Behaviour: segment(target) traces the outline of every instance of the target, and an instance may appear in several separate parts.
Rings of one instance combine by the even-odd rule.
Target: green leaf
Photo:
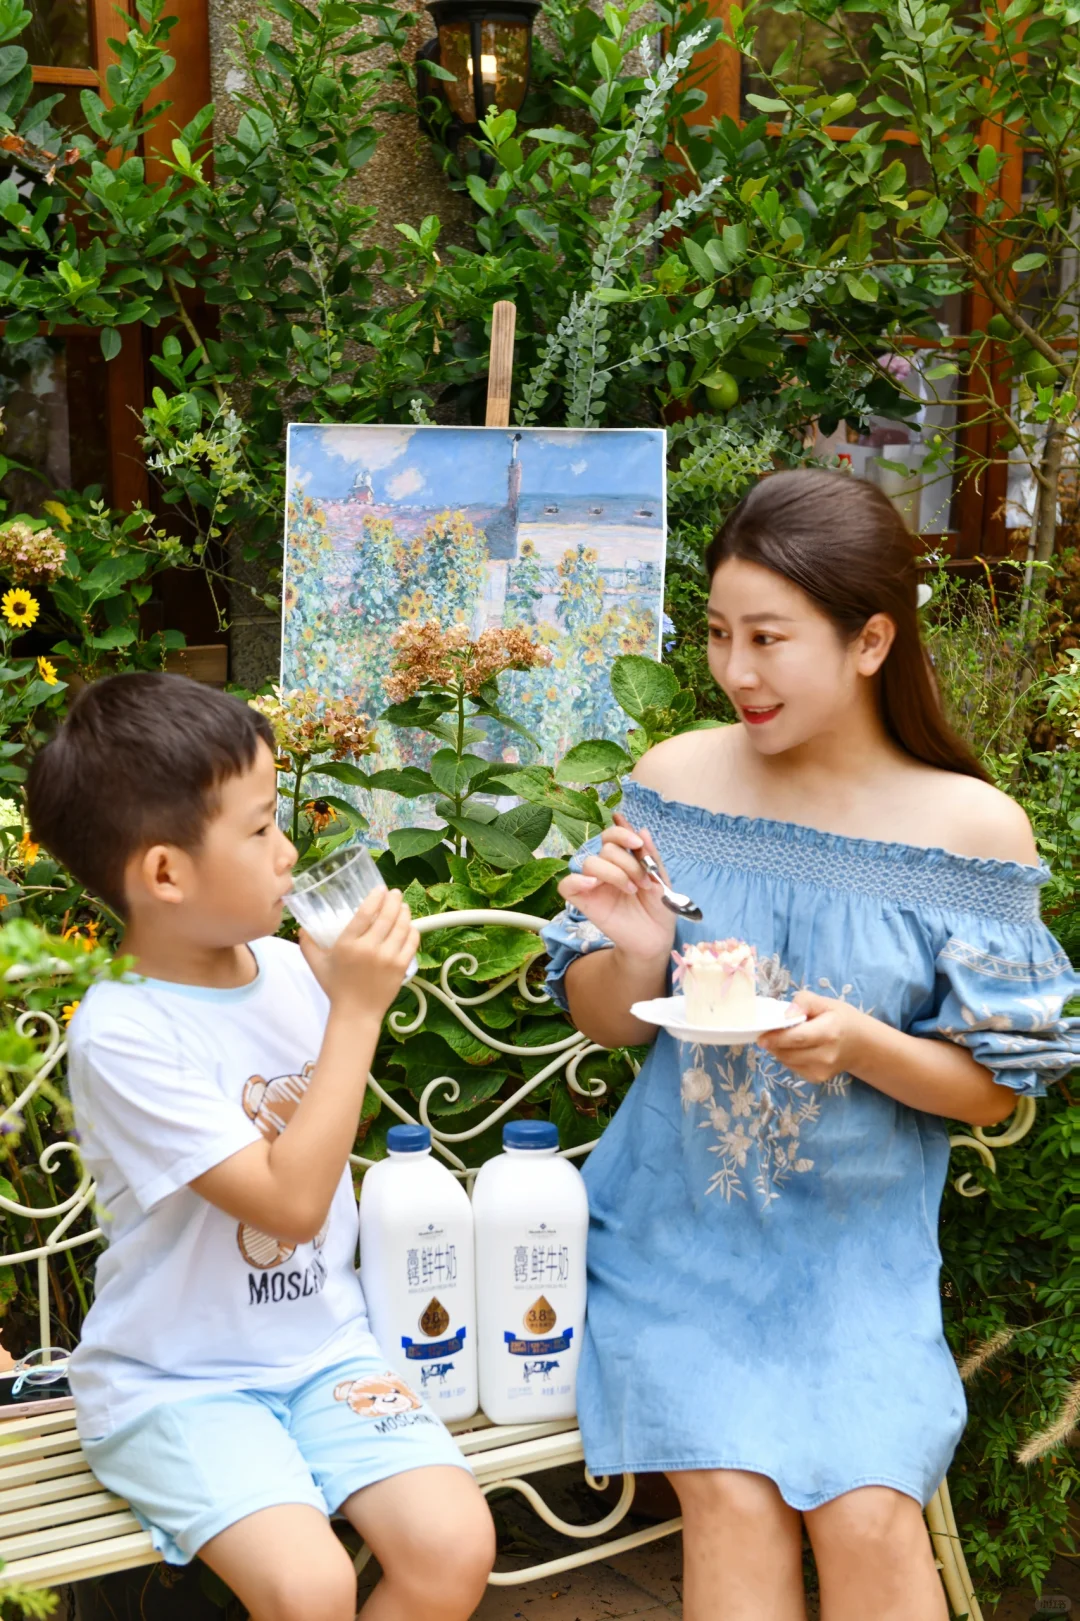
[[[997,171],[998,154],[994,147],[988,143],[980,148],[977,163],[977,173],[981,182],[987,184],[994,179]]]
[[[942,199],[934,199],[922,210],[921,221],[923,233],[929,237],[937,237],[947,222],[949,212],[947,204]]]
[[[552,821],[552,813],[549,808],[526,803],[512,808],[498,816],[495,827],[510,834],[525,844],[531,850],[535,850],[547,835]]]
[[[789,109],[788,103],[784,101],[754,93],[746,95],[745,100],[758,110],[767,113],[787,113]]]
[[[599,740],[585,740],[571,748],[556,767],[555,780],[560,783],[577,784],[597,784],[616,780],[632,768],[633,760],[615,741]]]
[[[113,327],[104,327],[100,330],[99,339],[101,351],[106,361],[111,361],[119,355],[122,347],[122,341],[120,333]]]
[[[474,850],[486,861],[502,869],[515,868],[532,859],[532,853],[527,844],[502,829],[496,824],[485,823],[468,816],[446,816],[450,826],[469,841]]]
[[[489,904],[500,907],[511,907],[543,888],[551,879],[566,872],[566,863],[560,856],[533,860],[507,873],[477,875],[477,887],[487,898]]]
[[[459,759],[454,748],[444,748],[434,754],[430,763],[430,774],[439,790],[450,797],[457,797],[467,792],[473,778],[490,770],[490,763],[476,756],[466,754]]]
[[[401,769],[384,769],[371,773],[365,780],[369,788],[392,792],[410,798],[436,792],[436,786],[430,775],[416,766],[408,766]]]
[[[649,707],[664,707],[672,701],[679,688],[678,679],[670,669],[642,655],[629,654],[619,656],[614,660],[610,679],[612,692],[621,708],[634,719],[640,720],[644,710]]]
[[[388,845],[396,861],[402,862],[412,857],[422,855],[433,849],[445,839],[445,829],[413,828],[392,830],[388,836]]]
[[[587,149],[588,144],[583,137],[560,128],[541,127],[524,131],[527,136],[546,144],[554,144]]]
[[[338,762],[331,761],[315,765],[316,773],[351,786],[366,787],[370,786],[370,779],[362,769],[350,763],[342,761]]]
[[[1024,273],[1034,270],[1043,266],[1048,262],[1047,254],[1035,252],[1026,254],[1014,261],[1012,267],[1013,272]]]

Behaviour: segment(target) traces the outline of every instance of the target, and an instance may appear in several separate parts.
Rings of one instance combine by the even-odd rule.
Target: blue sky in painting
[[[422,428],[291,424],[288,431],[289,485],[299,480],[313,498],[333,500],[347,496],[359,471],[369,472],[376,502],[424,506],[484,504],[505,501],[507,463],[514,429]],[[523,471],[522,494],[642,496],[661,502],[665,435],[656,430],[566,430],[524,429],[519,451]]]

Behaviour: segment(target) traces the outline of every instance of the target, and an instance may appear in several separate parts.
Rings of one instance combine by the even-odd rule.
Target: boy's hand
[[[323,950],[301,929],[299,940],[302,952],[336,1012],[351,1014],[367,1014],[380,1021],[399,991],[409,964],[418,949],[420,938],[400,891],[378,889],[365,899],[331,950]]]

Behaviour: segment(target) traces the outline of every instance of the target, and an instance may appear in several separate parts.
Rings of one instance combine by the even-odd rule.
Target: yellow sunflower
[[[58,678],[55,666],[49,661],[43,657],[38,657],[37,662],[40,677],[50,686],[57,684]]]
[[[35,598],[24,588],[14,588],[5,593],[0,602],[0,609],[11,627],[23,629],[32,626],[38,616],[39,605]]]

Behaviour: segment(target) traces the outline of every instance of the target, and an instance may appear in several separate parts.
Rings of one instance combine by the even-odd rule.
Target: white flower
[[[684,1105],[702,1104],[710,1100],[713,1094],[713,1085],[707,1070],[701,1067],[693,1067],[682,1072],[681,1085],[681,1094]]]

